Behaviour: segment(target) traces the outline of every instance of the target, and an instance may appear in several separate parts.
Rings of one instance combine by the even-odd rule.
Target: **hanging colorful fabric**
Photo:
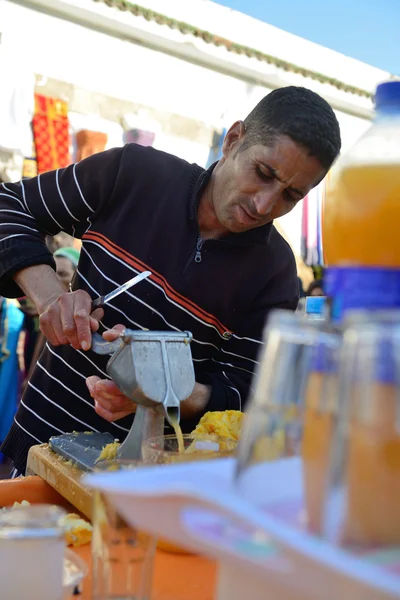
[[[33,120],[33,128],[36,154],[37,170],[38,174],[51,170],[68,166],[71,162],[70,151],[69,129],[68,116],[68,108],[67,103],[59,99],[51,98],[35,94],[35,112]]]
[[[99,132],[87,130],[81,130],[76,134],[77,152],[76,161],[82,160],[97,153],[105,150],[106,145],[108,137],[106,133]]]

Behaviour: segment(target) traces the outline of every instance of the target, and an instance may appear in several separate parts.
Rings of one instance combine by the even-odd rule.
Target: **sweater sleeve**
[[[45,234],[53,236],[62,231],[80,239],[97,217],[110,203],[125,148],[116,148],[109,151],[96,154],[76,164],[15,183],[0,184],[0,295],[7,297],[18,297],[24,295],[13,280],[13,275],[19,270],[39,264],[47,264],[55,268],[54,260],[45,243]]]
[[[214,354],[212,361],[214,368],[196,372],[196,381],[211,386],[211,395],[205,411],[244,410],[250,393],[253,374],[257,367],[260,354],[263,350],[263,332],[269,312],[274,309],[296,310],[298,302],[298,285],[295,265],[292,263],[286,266],[262,292],[235,328],[235,332],[229,340],[223,340]],[[185,431],[191,431],[196,425],[200,417],[197,414],[196,418],[184,424]],[[268,289],[272,283],[275,300],[272,303]]]

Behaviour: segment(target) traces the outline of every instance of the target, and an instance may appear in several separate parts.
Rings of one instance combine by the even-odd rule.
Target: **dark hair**
[[[274,90],[262,99],[249,114],[244,121],[246,132],[239,152],[255,144],[271,145],[279,135],[285,135],[289,137],[295,142],[307,148],[311,156],[315,156],[323,166],[328,170],[339,153],[341,146],[340,130],[338,121],[332,108],[322,97],[310,90],[302,87],[289,86]]]
[[[323,282],[321,279],[317,279],[313,281],[312,281],[309,286],[306,292],[306,296],[310,296],[314,289],[321,288],[319,289],[323,290]]]

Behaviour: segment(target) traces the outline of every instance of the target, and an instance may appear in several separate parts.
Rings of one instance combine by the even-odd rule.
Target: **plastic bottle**
[[[333,317],[339,318],[347,309],[358,308],[372,309],[393,308],[400,306],[400,91],[400,81],[392,81],[378,85],[375,96],[376,114],[374,122],[369,129],[348,152],[339,159],[331,174],[323,211],[323,240],[325,261],[329,267],[326,280],[327,293],[334,298],[332,309]]]
[[[305,314],[308,318],[316,320],[325,320],[326,304],[326,298],[321,296],[307,296],[305,303]]]

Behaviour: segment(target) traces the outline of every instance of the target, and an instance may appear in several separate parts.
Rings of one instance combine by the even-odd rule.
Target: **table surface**
[[[152,596],[151,600],[213,600],[216,577],[216,566],[215,562],[199,556],[174,554],[157,550],[155,560]],[[35,476],[12,480],[0,480],[0,507],[12,505],[16,501],[26,500],[32,503],[47,503],[58,504],[70,511],[74,510],[56,491],[39,477]],[[84,579],[82,596],[72,596],[70,600],[91,600],[91,561],[90,544],[73,550],[85,560],[89,567],[89,575]]]

